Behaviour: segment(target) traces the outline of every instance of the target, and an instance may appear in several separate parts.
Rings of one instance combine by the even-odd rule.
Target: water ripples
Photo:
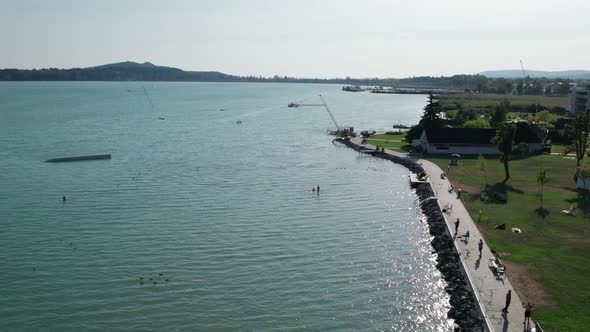
[[[429,243],[430,237],[407,181],[407,170],[392,163],[360,155],[332,144],[323,133],[325,113],[310,112],[301,117],[273,106],[313,86],[289,86],[297,91],[273,86],[273,94],[251,97],[251,85],[226,85],[227,105],[218,105],[218,99],[208,99],[216,85],[197,84],[155,85],[151,93],[166,122],[132,108],[142,104],[124,94],[113,94],[117,84],[95,84],[58,89],[52,92],[74,97],[61,99],[53,111],[69,121],[55,123],[39,102],[24,113],[1,113],[8,121],[0,121],[1,154],[7,157],[0,180],[1,244],[0,305],[0,330],[279,330],[294,329],[331,330],[448,331],[450,324],[446,317],[448,298]],[[52,154],[92,150],[106,145],[113,150],[113,159],[100,162],[51,164],[40,163],[53,148]],[[27,86],[19,87],[11,98],[35,98]],[[114,99],[100,117],[91,116],[109,95]],[[74,120],[83,139],[73,140],[67,124]],[[22,126],[22,131],[3,128],[3,123]],[[245,120],[237,132],[234,118]],[[231,110],[226,112],[197,111],[220,108]],[[66,203],[60,201],[63,194],[71,197]],[[320,195],[310,190],[320,184]],[[79,89],[85,99],[75,99]],[[255,110],[243,105],[258,105]]]

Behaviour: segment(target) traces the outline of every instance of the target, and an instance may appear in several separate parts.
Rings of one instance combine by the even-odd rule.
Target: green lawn
[[[561,145],[553,144],[551,148],[551,153],[560,153],[562,154],[565,150],[566,146],[565,145]],[[574,154],[575,154],[575,152],[571,152]]]
[[[368,143],[375,146],[406,153],[411,151],[411,146],[406,142],[402,140],[405,138],[405,132],[397,133],[393,134],[380,134],[374,135],[367,139]]]
[[[498,160],[498,156],[487,156],[487,193],[498,192],[504,194],[507,199],[506,203],[481,202],[479,194],[486,180],[479,168],[476,156],[464,157],[459,166],[450,167],[449,177],[456,188],[463,188],[463,200],[473,219],[477,221],[478,212],[482,210],[482,218],[478,225],[491,248],[496,251],[510,253],[502,259],[527,265],[535,278],[541,283],[552,304],[541,308],[536,308],[533,316],[545,329],[553,331],[586,331],[590,325],[590,194],[577,192],[572,178],[575,170],[575,160],[567,159],[560,155],[540,155],[510,161],[511,178],[505,184],[501,183],[504,177],[503,165]],[[551,179],[545,186],[544,201],[544,210],[539,210],[540,204],[536,175],[542,166],[546,168]],[[447,169],[449,156],[430,155],[426,158],[436,163],[443,169]],[[560,212],[571,207],[576,207],[576,217],[564,215]],[[494,225],[507,223],[507,230],[503,231],[494,229]],[[522,229],[523,234],[516,234],[509,231],[513,226]]]

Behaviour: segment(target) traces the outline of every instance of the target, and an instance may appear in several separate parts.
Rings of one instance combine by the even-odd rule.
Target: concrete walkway
[[[498,279],[489,267],[489,261],[494,257],[484,238],[483,242],[482,257],[479,256],[478,241],[483,238],[455,191],[449,193],[450,181],[446,178],[442,180],[440,176],[443,171],[435,164],[427,160],[419,159],[417,161],[424,169],[429,176],[429,180],[436,195],[441,209],[448,205],[453,207],[447,214],[443,212],[450,234],[455,235],[455,222],[459,217],[460,221],[458,236],[464,235],[467,231],[471,232],[468,243],[460,238],[456,238],[455,243],[461,258],[462,263],[467,273],[473,288],[477,291],[476,297],[486,320],[492,331],[500,332],[509,331],[519,332],[526,331],[524,324],[524,310],[522,302],[506,277]],[[505,304],[506,295],[509,290],[513,292],[507,315],[503,315],[501,311]],[[385,149],[386,153],[402,157],[408,157],[407,154]],[[352,141],[356,144],[361,145],[361,138],[353,138]],[[363,146],[374,149],[375,147],[369,144]],[[452,178],[452,166],[450,175]],[[508,276],[511,271],[507,271]]]

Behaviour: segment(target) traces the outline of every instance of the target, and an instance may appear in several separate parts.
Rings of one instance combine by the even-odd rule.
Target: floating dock
[[[66,162],[77,161],[92,160],[107,159],[111,159],[111,154],[100,154],[98,155],[92,155],[78,156],[66,157],[54,158],[46,160],[46,162]]]

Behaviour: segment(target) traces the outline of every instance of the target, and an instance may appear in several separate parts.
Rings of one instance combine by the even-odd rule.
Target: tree
[[[465,109],[459,108],[461,109],[458,109],[453,118],[453,119],[459,123],[463,123],[467,121],[473,120],[477,120],[478,116],[474,110],[470,109]]]
[[[546,169],[542,168],[539,172],[536,180],[539,185],[539,190],[540,198],[541,208],[543,208],[543,198],[544,186],[550,179],[547,174],[547,173]]]
[[[509,156],[512,151],[513,142],[514,136],[516,129],[515,125],[510,123],[503,123],[499,125],[495,138],[494,136],[491,141],[497,146],[499,150],[502,154],[499,161],[504,163],[505,176],[504,183],[510,178],[508,162],[509,162]]]
[[[424,113],[420,122],[420,124],[424,129],[428,129],[433,128],[438,126],[440,121],[440,115],[443,110],[440,103],[431,92],[428,96],[428,104],[424,108]]]
[[[484,176],[484,187],[487,183],[487,161],[483,155],[479,154],[478,157],[478,166],[479,170]]]
[[[514,152],[516,152],[520,154],[521,155],[526,155],[529,151],[529,144],[525,142],[520,142],[519,145],[518,143],[514,149]]]
[[[487,120],[483,119],[475,119],[477,120],[472,120],[466,121],[463,125],[463,127],[468,128],[489,128],[491,127],[489,122]]]
[[[548,110],[542,110],[544,111],[537,112],[534,116],[534,120],[535,122],[539,127],[540,128],[545,131],[553,128],[553,126],[552,122],[556,121],[557,117],[549,112]]]
[[[526,85],[525,86],[523,94],[528,95],[538,95],[542,94],[543,88],[543,87],[542,83],[536,80]]]
[[[566,95],[570,92],[571,88],[570,84],[569,86],[569,81],[565,80],[567,81],[560,82],[560,85],[558,82],[558,86],[554,92],[557,95]]]
[[[522,80],[519,80],[517,86],[517,94],[519,95],[523,95],[524,88],[524,84]]]
[[[494,106],[494,110],[492,115],[490,119],[490,123],[495,126],[498,125],[503,122],[506,121],[508,111],[512,108],[509,101],[506,100],[501,103],[497,105]]]
[[[438,127],[440,126],[440,114],[443,110],[440,103],[431,92],[428,96],[428,104],[424,108],[424,113],[418,125],[414,126],[407,132],[405,140],[411,143],[413,139],[418,139],[424,129],[428,129]]]
[[[544,91],[544,95],[551,95],[552,93],[552,86],[547,86]]]
[[[406,133],[405,138],[406,139],[404,140],[411,144],[414,139],[419,139],[422,133],[423,129],[421,125],[420,124],[412,126]]]
[[[566,125],[566,132],[573,142],[573,143],[564,150],[564,155],[574,150],[576,154],[577,163],[577,167],[579,168],[589,144],[588,140],[588,136],[590,127],[589,120],[589,114],[590,110],[586,110],[586,114],[581,114],[576,117],[571,125]]]

